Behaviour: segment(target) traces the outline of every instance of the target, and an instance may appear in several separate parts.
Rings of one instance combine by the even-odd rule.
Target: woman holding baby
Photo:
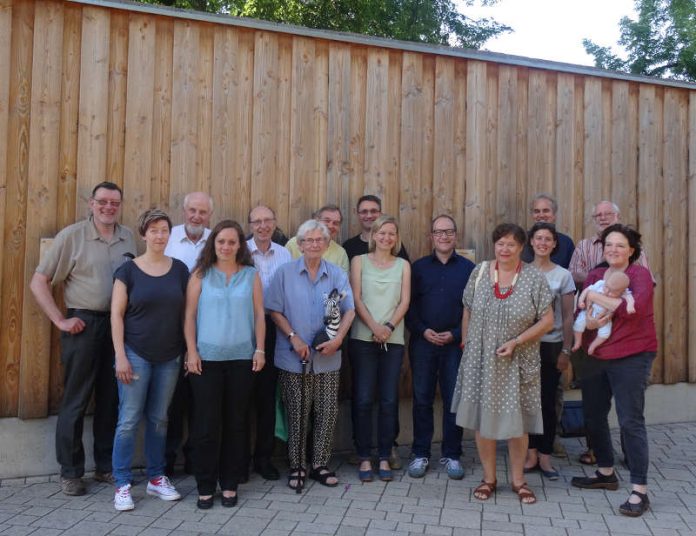
[[[613,468],[614,458],[608,423],[608,416],[613,395],[626,452],[630,453],[629,468],[632,491],[627,501],[618,508],[622,514],[634,517],[642,515],[649,507],[647,492],[648,446],[644,417],[644,396],[657,348],[653,309],[653,283],[650,271],[635,262],[641,254],[641,235],[633,229],[621,224],[615,224],[606,228],[601,236],[605,262],[590,272],[585,283],[586,288],[601,280],[608,281],[617,273],[623,273],[630,279],[629,289],[634,301],[634,313],[627,306],[627,293],[614,298],[611,292],[588,291],[584,297],[585,308],[596,304],[607,310],[596,317],[588,313],[586,319],[586,328],[582,337],[582,345],[588,352],[591,372],[583,380],[583,402],[585,406],[585,424],[597,457],[598,469],[593,477],[573,477],[572,485],[580,488],[617,490],[618,480]],[[593,345],[598,329],[611,321],[612,325],[608,338],[600,343]]]

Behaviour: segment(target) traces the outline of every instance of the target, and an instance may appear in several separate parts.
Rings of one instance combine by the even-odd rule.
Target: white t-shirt
[[[567,294],[574,293],[576,288],[571,274],[568,270],[556,264],[552,271],[543,272],[546,277],[554,298],[552,305],[554,314],[554,323],[552,331],[542,336],[541,341],[546,342],[563,342],[562,315],[562,296]]]

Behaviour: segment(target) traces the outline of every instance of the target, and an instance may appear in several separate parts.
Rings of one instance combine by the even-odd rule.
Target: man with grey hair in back
[[[558,206],[557,202],[554,197],[547,193],[539,193],[535,195],[530,204],[530,212],[535,223],[543,222],[556,225]],[[557,231],[558,241],[557,249],[551,256],[551,261],[567,269],[570,263],[575,247],[572,239],[568,236]],[[535,257],[530,244],[525,244],[522,256],[522,260],[528,263],[532,262]]]
[[[313,218],[326,226],[330,234],[330,240],[326,249],[323,255],[323,259],[339,266],[348,274],[350,267],[348,256],[344,248],[336,242],[342,222],[342,213],[339,207],[333,204],[329,204],[320,208],[314,213]],[[294,259],[299,258],[302,254],[296,237],[292,237],[285,246],[290,252]]]
[[[173,227],[165,251],[165,255],[178,259],[185,263],[191,273],[194,268],[200,254],[210,233],[210,221],[213,211],[213,200],[206,192],[192,192],[185,195],[182,210],[184,223]],[[166,451],[166,465],[165,472],[167,476],[172,477],[179,447],[184,440],[184,417],[190,406],[191,395],[188,382],[184,375],[182,367],[176,389],[170,404]],[[183,447],[185,462],[184,469],[187,474],[192,474],[191,453],[191,448],[187,440]]]
[[[620,211],[617,204],[607,200],[602,200],[595,205],[592,214],[596,229],[596,234],[591,237],[582,239],[577,245],[573,254],[568,268],[576,284],[580,289],[585,281],[589,272],[604,260],[601,235],[606,228],[620,221]],[[649,269],[644,249],[636,262]]]

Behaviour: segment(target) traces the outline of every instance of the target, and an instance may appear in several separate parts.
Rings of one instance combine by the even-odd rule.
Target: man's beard
[[[199,239],[203,234],[205,229],[204,225],[195,225],[186,223],[185,226],[185,230],[187,234],[190,238]]]

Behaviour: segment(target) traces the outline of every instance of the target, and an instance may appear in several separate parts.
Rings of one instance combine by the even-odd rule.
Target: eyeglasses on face
[[[597,213],[592,215],[592,218],[597,219],[595,220],[602,219],[606,219],[611,217],[615,215],[617,213],[615,212],[605,212],[601,213]]]
[[[93,198],[93,199],[100,207],[104,207],[109,206],[116,208],[120,207],[121,203],[121,201],[117,201],[104,199],[99,199]]]
[[[432,235],[439,238],[444,236],[449,237],[453,237],[456,233],[457,232],[453,229],[448,229],[444,230],[434,230],[432,231]]]
[[[322,237],[318,238],[306,238],[301,241],[303,244],[312,245],[320,245],[326,240]]]
[[[274,218],[267,218],[263,219],[258,219],[250,221],[250,224],[254,226],[265,225],[269,225],[275,222],[277,220]]]

